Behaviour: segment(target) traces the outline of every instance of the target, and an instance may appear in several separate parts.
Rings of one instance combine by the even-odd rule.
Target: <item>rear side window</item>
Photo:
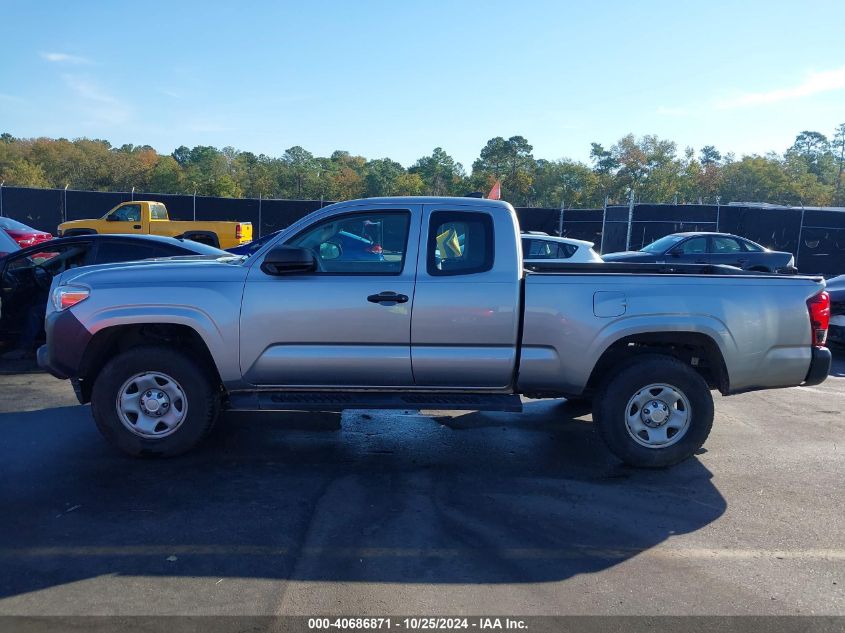
[[[523,249],[523,257],[529,259],[553,259],[557,257],[557,247],[554,243],[545,241],[522,239]]]
[[[484,272],[492,269],[494,258],[494,245],[493,224],[491,216],[481,213],[440,211],[430,215],[427,245],[427,270],[429,275],[438,276],[471,274]]]
[[[102,240],[98,245],[96,260],[97,264],[126,262],[146,259],[158,256],[154,245],[138,244],[126,241]]]
[[[574,245],[565,243],[558,243],[558,258],[563,259],[572,257],[578,249],[578,247]]]
[[[150,204],[150,215],[151,219],[156,220],[167,220],[168,216],[166,208],[163,204],[158,203],[156,204]]]
[[[743,240],[739,240],[741,244],[742,244],[746,251],[753,252],[763,252],[764,248],[755,243],[749,241]]]
[[[737,253],[741,251],[741,248],[737,240],[727,237],[715,236],[712,238],[713,250],[713,254],[726,254]]]
[[[522,239],[524,259],[566,259],[572,257],[577,250],[577,247],[571,244],[546,240],[532,239]]]

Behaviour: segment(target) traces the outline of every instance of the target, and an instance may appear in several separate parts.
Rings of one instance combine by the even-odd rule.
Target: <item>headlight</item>
[[[88,289],[70,286],[63,286],[57,288],[53,293],[52,299],[53,305],[56,311],[62,311],[75,305],[88,298],[90,292]]]

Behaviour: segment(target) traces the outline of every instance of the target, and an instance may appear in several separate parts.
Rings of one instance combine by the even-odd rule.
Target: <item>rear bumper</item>
[[[39,348],[37,352],[37,362],[40,367],[55,377],[65,379],[78,377],[85,350],[92,337],[88,331],[69,310],[59,312],[50,312],[45,319],[45,329],[47,336],[47,343]]]
[[[805,380],[802,384],[805,386],[810,386],[822,383],[827,377],[830,371],[832,360],[832,355],[829,349],[825,347],[813,347],[810,366]]]

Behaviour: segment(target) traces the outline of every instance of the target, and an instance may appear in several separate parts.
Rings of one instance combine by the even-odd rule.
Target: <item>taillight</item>
[[[824,291],[807,300],[807,305],[810,317],[812,340],[814,346],[825,346],[829,325],[831,311],[830,306],[830,297],[828,293]]]
[[[381,245],[379,244],[373,244],[372,246],[365,248],[366,251],[375,254],[381,254],[383,253],[383,249]]]
[[[239,240],[242,239],[242,225],[239,223],[237,223],[235,229],[235,238]]]

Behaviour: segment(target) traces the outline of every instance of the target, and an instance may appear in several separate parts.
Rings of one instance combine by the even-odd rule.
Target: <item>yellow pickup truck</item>
[[[232,248],[252,241],[252,224],[247,222],[205,221],[170,221],[166,205],[155,201],[132,201],[119,204],[99,219],[67,221],[59,225],[58,232],[59,237],[77,235],[102,233],[135,234],[149,234],[184,238],[224,249]]]

